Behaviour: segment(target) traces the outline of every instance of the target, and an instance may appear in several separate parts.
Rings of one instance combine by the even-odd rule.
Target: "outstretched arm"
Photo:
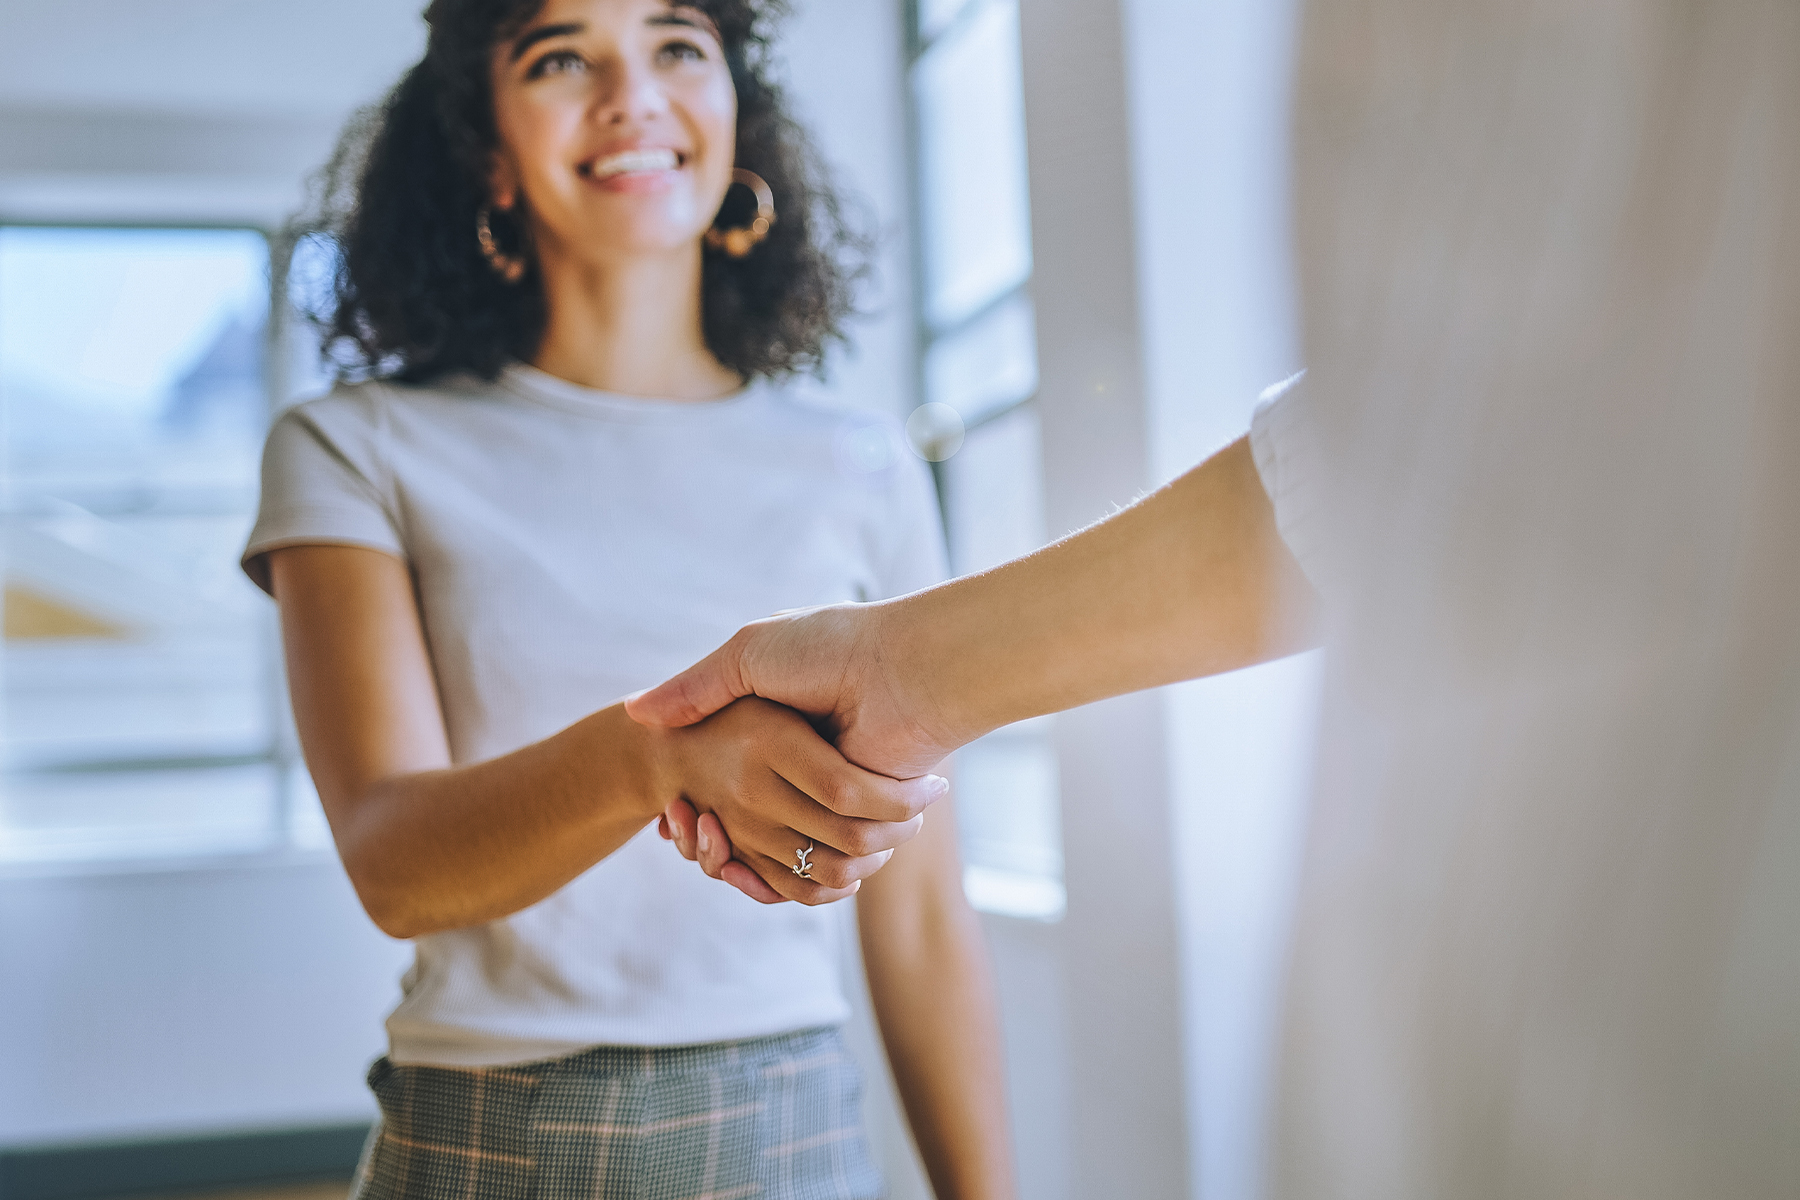
[[[782,897],[816,904],[845,897],[920,827],[917,815],[945,786],[940,779],[898,783],[851,766],[796,713],[759,700],[733,706],[689,728],[656,730],[632,722],[615,703],[534,745],[482,763],[453,765],[407,566],[380,551],[324,544],[275,550],[269,564],[281,614],[295,713],[305,752],[348,874],[373,920],[394,937],[414,937],[500,918],[545,898],[632,838],[680,795],[723,817],[741,857]],[[812,880],[802,880],[776,866],[810,841],[818,844]]]
[[[909,779],[928,771],[953,749],[999,726],[1123,693],[1244,667],[1296,652],[1316,644],[1317,598],[1280,536],[1246,437],[1137,504],[1042,550],[991,570],[891,601],[823,608],[757,622],[684,674],[627,702],[628,714],[647,725],[684,726],[744,695],[761,695],[821,719],[847,758],[879,773]]]

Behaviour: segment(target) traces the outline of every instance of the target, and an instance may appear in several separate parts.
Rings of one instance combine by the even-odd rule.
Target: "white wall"
[[[377,100],[424,45],[418,5],[394,0],[329,0],[301,5],[242,4],[224,0],[16,0],[0,7],[0,218],[278,221],[298,204],[303,174],[322,160],[342,119],[353,107]]]
[[[53,874],[12,872],[0,884],[0,1146],[26,1145],[359,1121],[374,1115],[360,1076],[382,1047],[381,1019],[394,1001],[407,949],[381,936],[367,921],[334,859],[315,854],[278,862]]]

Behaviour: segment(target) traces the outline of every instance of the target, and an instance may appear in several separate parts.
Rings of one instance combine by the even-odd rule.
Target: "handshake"
[[[704,871],[766,904],[791,900],[815,906],[846,898],[922,828],[924,809],[948,792],[948,781],[929,772],[953,750],[983,730],[962,730],[890,669],[903,651],[902,614],[882,604],[846,604],[779,615],[747,626],[721,648],[682,674],[625,702],[632,719],[674,738],[704,730],[738,743],[736,786],[714,798],[689,794],[670,802],[659,822],[660,832]]]
[[[759,900],[825,903],[846,897],[921,828],[923,812],[948,786],[928,773],[954,749],[1000,726],[1141,689],[1243,668],[1318,645],[1320,601],[1280,534],[1247,439],[1241,439],[1157,493],[1027,558],[894,600],[823,607],[754,622],[689,671],[625,703],[636,723],[678,741],[687,730],[710,729],[709,742],[723,734],[736,750],[711,803],[670,802],[661,829],[690,859]]]

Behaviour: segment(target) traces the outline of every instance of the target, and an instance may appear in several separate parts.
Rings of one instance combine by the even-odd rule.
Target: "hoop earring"
[[[768,184],[756,174],[740,168],[733,168],[732,182],[747,188],[754,194],[757,206],[756,216],[748,226],[727,229],[709,228],[702,237],[706,245],[722,251],[732,258],[741,259],[766,238],[776,219],[773,193]]]
[[[478,212],[476,234],[481,253],[493,271],[507,284],[517,284],[526,273],[527,263],[523,256],[507,254],[500,249],[491,228],[492,205],[485,205]]]

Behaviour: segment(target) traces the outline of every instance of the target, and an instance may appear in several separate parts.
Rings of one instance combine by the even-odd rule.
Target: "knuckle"
[[[838,897],[820,883],[809,884],[803,895],[796,898],[802,903],[810,907],[817,907],[826,905],[835,901]]]
[[[853,808],[857,800],[857,788],[843,775],[834,773],[826,777],[820,785],[818,799],[821,804],[835,812],[843,813]]]
[[[825,864],[814,875],[815,882],[835,891],[841,891],[855,882],[856,874],[849,859]]]
[[[868,856],[882,849],[884,840],[880,835],[880,827],[873,824],[859,824],[851,826],[846,832],[845,839],[847,844],[844,848],[846,853],[852,857],[859,858]]]

